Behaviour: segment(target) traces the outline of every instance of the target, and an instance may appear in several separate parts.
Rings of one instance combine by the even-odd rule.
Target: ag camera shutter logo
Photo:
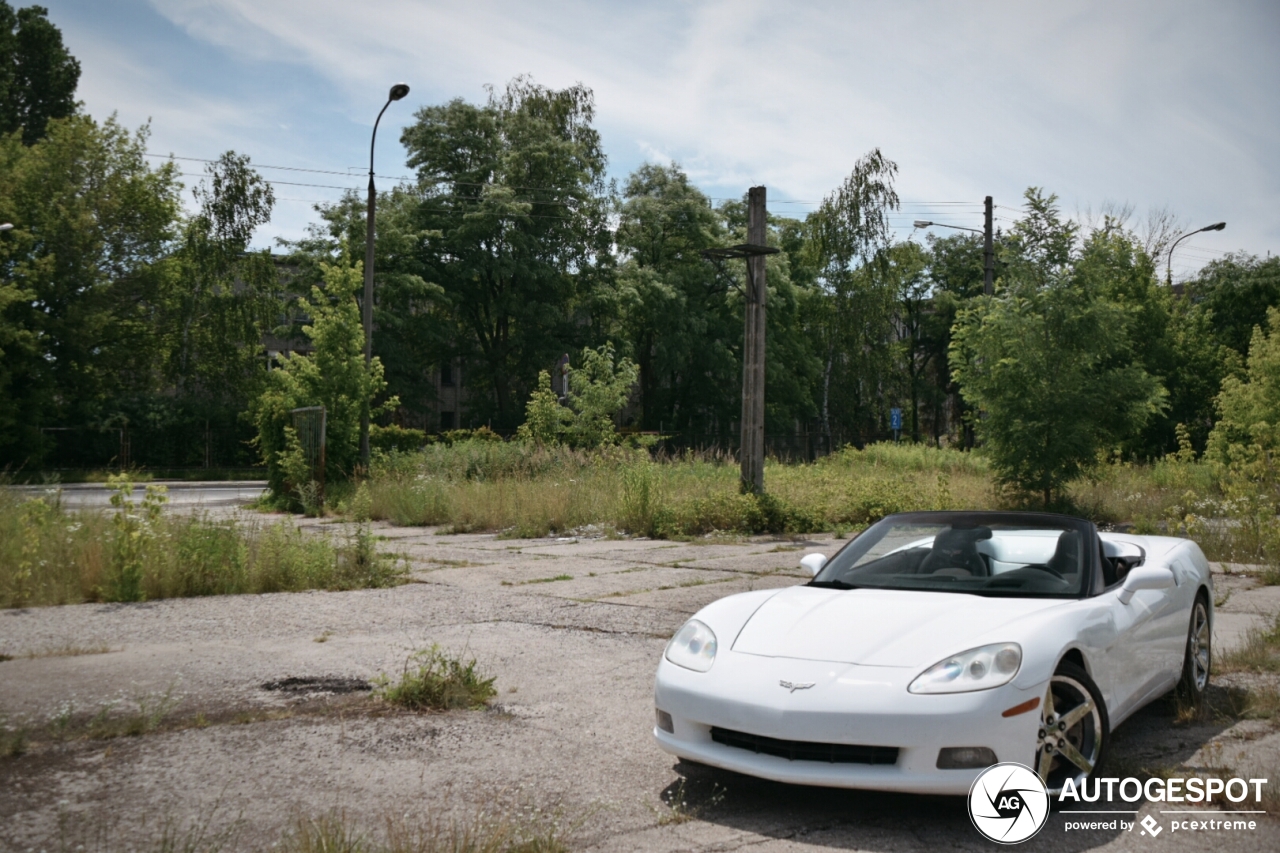
[[[1050,801],[1047,789],[1037,773],[1022,764],[1006,762],[990,766],[976,778],[971,788],[968,800],[969,815],[976,829],[989,840],[1004,844],[1013,844],[1025,841],[1037,834],[1046,822],[1050,809]]]

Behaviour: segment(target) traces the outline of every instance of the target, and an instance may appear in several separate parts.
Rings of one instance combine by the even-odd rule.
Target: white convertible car
[[[806,585],[732,595],[703,608],[670,640],[657,670],[655,738],[662,749],[687,760],[782,782],[925,793],[964,794],[984,767],[1014,761],[1035,768],[1053,791],[1069,777],[1081,783],[1104,758],[1110,730],[1144,705],[1177,687],[1195,702],[1208,688],[1213,593],[1209,564],[1196,543],[1178,538],[1102,533],[1089,521],[1052,514],[1011,512],[922,512],[889,516],[857,536],[830,558],[811,553],[801,561],[816,577]]]

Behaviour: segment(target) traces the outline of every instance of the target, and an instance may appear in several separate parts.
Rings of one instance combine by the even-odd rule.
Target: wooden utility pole
[[[741,470],[741,487],[743,492],[764,493],[764,424],[766,297],[766,255],[779,253],[780,249],[767,246],[766,187],[752,187],[748,194],[747,242],[736,246],[701,250],[702,256],[717,263],[729,259],[741,258],[747,260],[747,280],[744,292],[744,332],[742,409],[740,454]]]
[[[740,462],[741,466],[741,487],[744,492],[764,493],[764,423],[766,316],[766,257],[761,254],[747,256],[747,274],[744,316],[744,350]],[[747,245],[764,247],[766,243],[766,187],[751,187],[748,196]]]
[[[992,196],[986,196],[984,204],[984,295],[993,295],[994,281],[993,217],[993,200]]]

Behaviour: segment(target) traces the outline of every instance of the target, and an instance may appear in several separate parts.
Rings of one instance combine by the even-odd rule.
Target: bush
[[[406,453],[413,452],[421,449],[427,442],[426,433],[422,430],[407,428],[396,425],[381,426],[374,424],[370,426],[370,449],[385,453],[395,451]]]
[[[376,694],[388,702],[413,710],[480,709],[497,693],[493,685],[497,677],[484,678],[477,671],[477,662],[474,658],[464,665],[460,660],[447,657],[437,645],[414,654],[406,661],[400,680],[394,684],[384,674],[376,682]]]

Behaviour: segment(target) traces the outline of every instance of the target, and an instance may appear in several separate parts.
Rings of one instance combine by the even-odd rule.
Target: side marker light
[[[1038,696],[1006,710],[1002,713],[1002,717],[1008,718],[1032,711],[1039,707],[1040,700]]]

